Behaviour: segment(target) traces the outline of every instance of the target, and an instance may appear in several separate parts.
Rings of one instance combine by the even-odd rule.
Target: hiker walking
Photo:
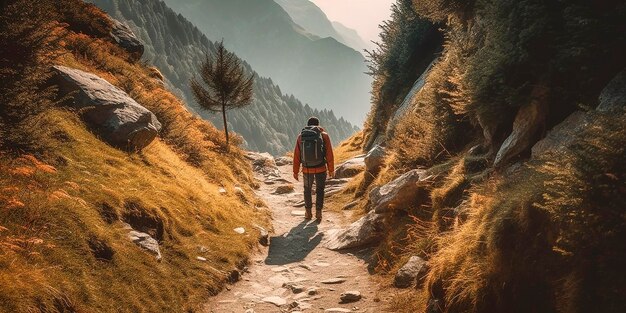
[[[316,220],[321,223],[324,197],[325,182],[328,174],[329,178],[334,178],[334,157],[330,137],[320,125],[319,119],[315,117],[308,118],[307,126],[303,128],[300,135],[298,136],[293,156],[293,175],[296,180],[299,180],[300,165],[302,165],[302,170],[304,182],[305,219],[312,219],[312,186],[315,181],[316,188]]]

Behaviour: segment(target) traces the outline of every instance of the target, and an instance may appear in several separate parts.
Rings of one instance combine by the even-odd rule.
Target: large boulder
[[[511,159],[531,147],[538,134],[545,126],[545,121],[547,113],[547,88],[538,86],[533,91],[530,102],[519,109],[514,121],[512,132],[506,139],[501,146],[494,161],[494,167],[500,167],[505,164]]]
[[[378,171],[383,165],[386,154],[385,148],[379,145],[375,145],[366,155],[364,159],[365,167],[367,172],[374,173],[378,172]]]
[[[540,155],[550,151],[556,151],[571,144],[573,141],[578,140],[579,133],[588,126],[593,119],[590,115],[591,114],[580,111],[576,111],[569,116],[562,122],[558,124],[549,131],[546,137],[536,143],[531,150],[531,157],[536,158]]]
[[[623,70],[615,76],[605,87],[602,91],[599,97],[599,104],[596,110],[602,112],[612,112],[623,113],[626,106],[626,70]]]
[[[344,178],[349,178],[355,176],[360,173],[365,169],[365,158],[364,154],[359,156],[355,157],[344,162],[335,168],[335,178],[339,179]]]
[[[424,278],[428,268],[427,262],[421,258],[417,256],[413,256],[399,269],[394,278],[394,286],[398,288],[407,288],[415,285]]]
[[[382,236],[382,232],[384,227],[383,222],[383,216],[372,211],[369,212],[369,213],[353,223],[346,228],[342,229],[334,229],[327,232],[328,238],[324,246],[332,250],[339,250],[353,248],[367,245],[377,242]]]
[[[76,92],[74,96],[74,106],[84,112],[83,117],[101,137],[114,146],[126,149],[139,150],[147,146],[154,140],[161,128],[161,124],[154,114],[139,104],[125,92],[96,75],[79,70],[62,66],[53,66],[57,74],[57,80],[61,93],[66,94],[72,92]]]
[[[143,43],[139,40],[129,27],[121,22],[115,19],[111,18],[112,24],[112,29],[110,33],[111,38],[121,47],[131,54],[133,61],[138,61],[144,53],[144,47]]]
[[[280,177],[280,172],[277,167],[274,157],[268,153],[248,152],[246,156],[252,162],[253,170],[269,178],[270,177],[276,178]]]
[[[419,197],[424,190],[420,188],[419,183],[428,181],[430,177],[427,171],[422,169],[414,169],[404,174],[392,181],[382,186],[374,188],[369,195],[370,201],[370,205],[369,209],[373,209],[376,213],[380,214],[385,213],[389,210],[401,206],[409,206],[414,205],[419,199]]]

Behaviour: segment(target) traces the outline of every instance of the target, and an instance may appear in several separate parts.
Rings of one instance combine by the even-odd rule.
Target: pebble
[[[354,302],[359,301],[362,297],[360,292],[358,291],[347,291],[343,293],[340,296],[341,301],[346,302]]]
[[[303,216],[305,215],[305,211],[303,210],[292,210],[291,213],[291,215],[296,216]]]
[[[343,278],[335,277],[337,278],[332,278],[321,281],[321,283],[326,284],[337,284],[345,282],[346,280],[347,279]]]
[[[281,306],[287,304],[287,301],[284,299],[280,297],[276,296],[269,296],[271,297],[266,297],[262,299],[263,302],[270,303],[280,307]]]
[[[207,259],[203,257],[199,256],[197,256],[196,259],[200,261],[207,261]]]
[[[325,312],[329,312],[342,313],[346,313],[353,312],[349,309],[341,308],[328,308],[330,309],[326,309]]]
[[[234,229],[233,229],[236,233],[240,234],[244,234],[245,233],[245,229],[242,227],[238,227]]]
[[[307,294],[310,295],[314,295],[318,294],[318,289],[314,287],[310,287],[307,291]]]

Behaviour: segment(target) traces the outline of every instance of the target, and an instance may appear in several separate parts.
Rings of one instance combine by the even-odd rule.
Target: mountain
[[[337,22],[331,22],[323,11],[314,3],[308,0],[273,0],[277,3],[289,14],[293,21],[310,33],[323,38],[327,37],[331,37],[351,48],[362,53],[365,48],[367,48],[367,44],[362,39],[355,30],[349,28]]]
[[[370,105],[369,93],[371,78],[363,73],[367,71],[364,56],[331,37],[320,38],[296,23],[282,7],[272,0],[175,0],[166,0],[165,2],[192,22],[212,40],[224,40],[225,46],[245,60],[261,75],[269,77],[281,87],[283,91],[318,109],[332,109],[334,113],[355,124],[362,124]]]
[[[371,50],[376,46],[372,43],[368,43],[359,35],[357,31],[344,25],[339,22],[333,21],[332,24],[337,33],[342,37],[342,42],[358,51],[362,51],[366,49]]]
[[[125,22],[134,30],[146,45],[144,59],[155,65],[162,73],[173,88],[185,101],[190,108],[219,127],[222,123],[220,116],[203,111],[195,102],[189,86],[189,81],[197,70],[205,52],[214,51],[214,44],[191,23],[168,7],[164,2],[157,0],[140,1],[136,0],[125,1],[115,0],[90,0],[116,18]],[[242,109],[228,111],[227,115],[230,128],[242,136],[248,149],[269,152],[275,155],[280,155],[292,150],[297,135],[309,116],[318,116],[329,133],[337,143],[355,132],[356,128],[342,118],[337,119],[332,111],[314,109],[307,105],[304,105],[293,96],[283,94],[281,88],[275,85],[272,80],[257,75],[254,87],[254,103]],[[252,68],[246,65],[251,73]]]

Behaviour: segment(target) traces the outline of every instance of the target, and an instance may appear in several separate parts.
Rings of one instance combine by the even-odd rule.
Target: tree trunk
[[[229,137],[227,124],[226,115],[225,105],[226,104],[222,103],[222,110],[224,129],[226,141],[226,148],[228,152],[229,150]]]

